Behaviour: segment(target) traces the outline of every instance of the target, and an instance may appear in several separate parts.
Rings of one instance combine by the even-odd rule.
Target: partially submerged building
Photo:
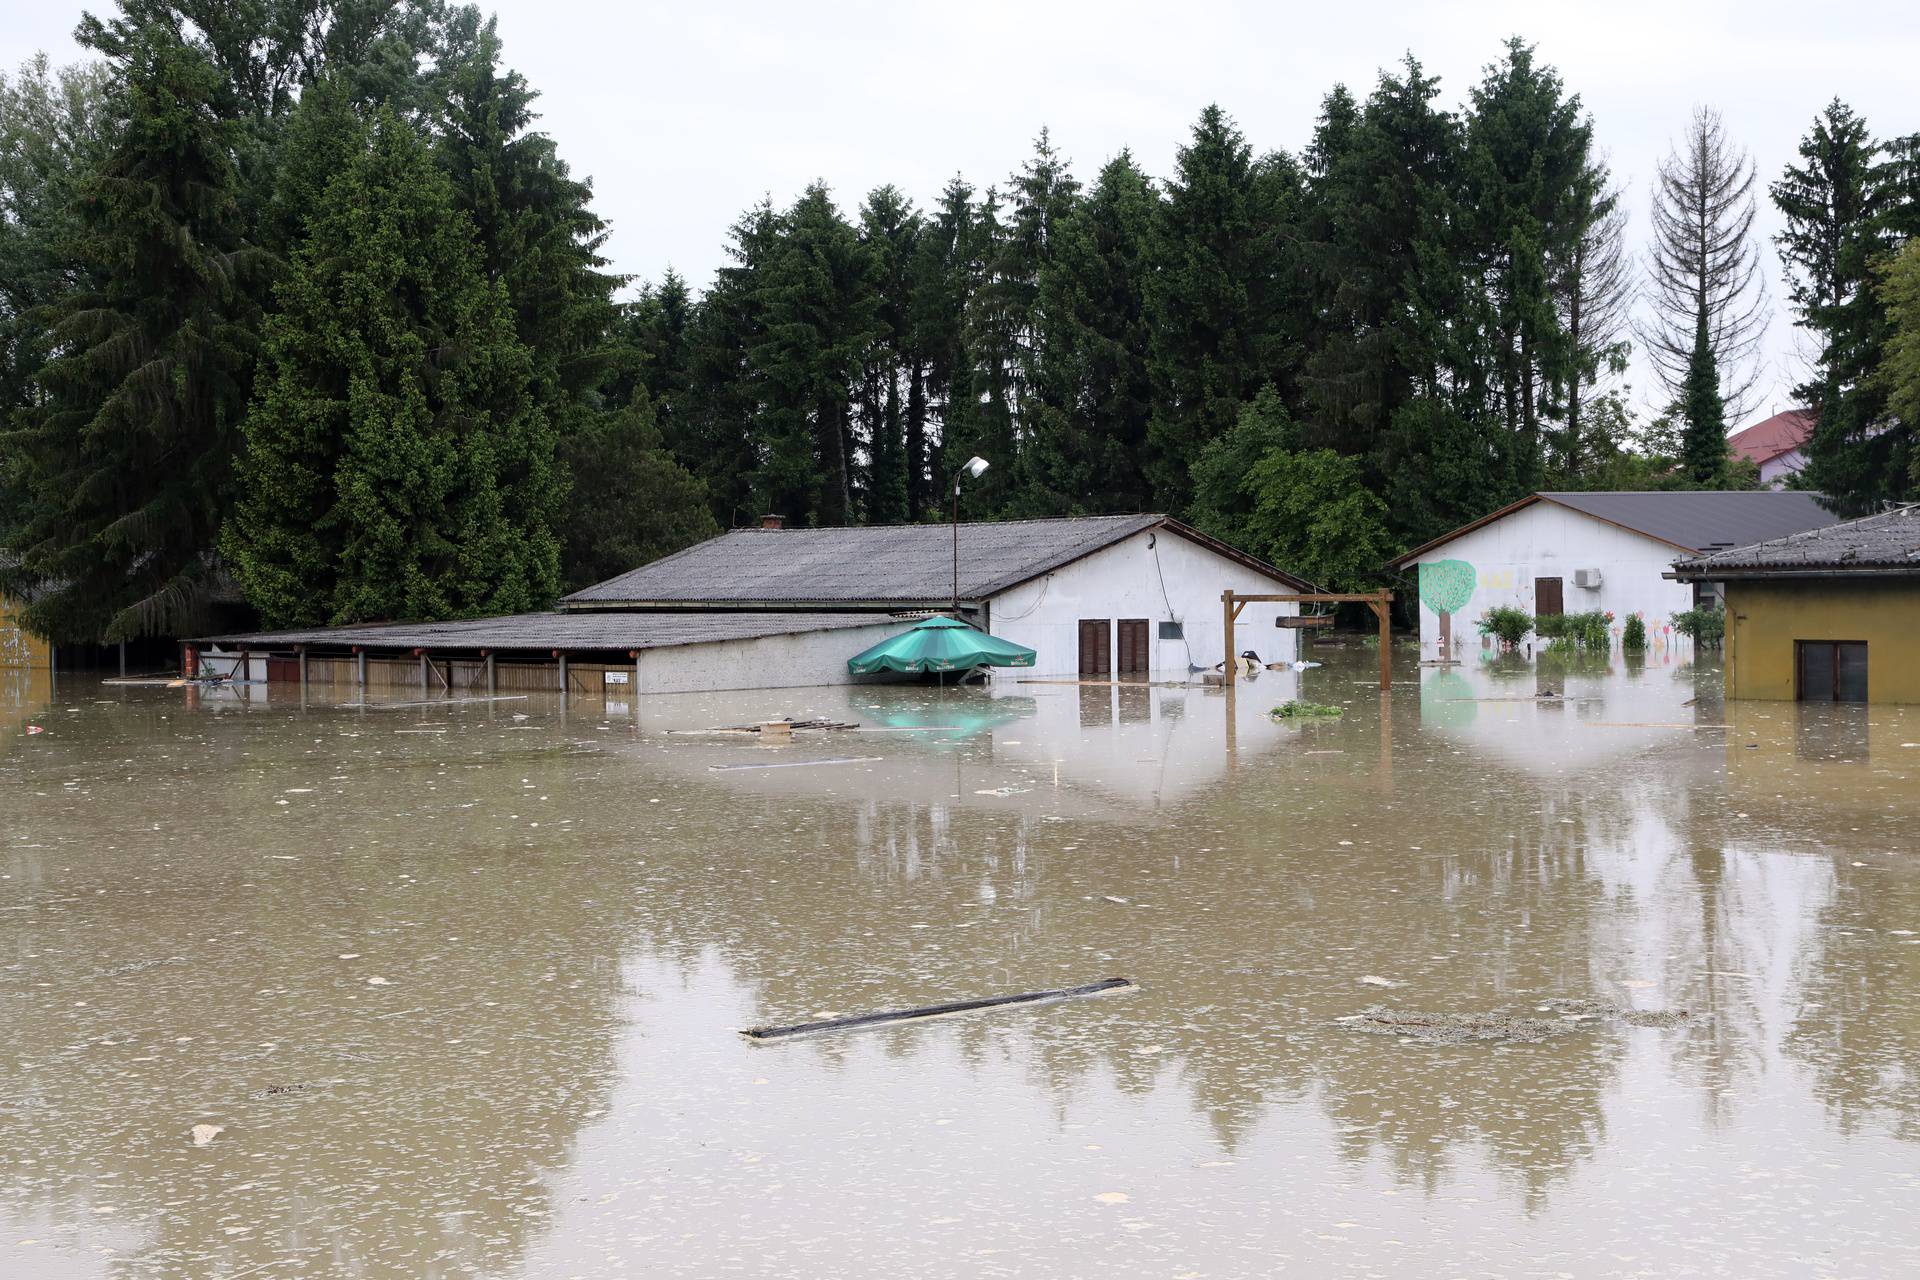
[[[1613,612],[1616,638],[1629,616],[1640,615],[1655,644],[1667,637],[1669,617],[1715,595],[1712,581],[1684,585],[1666,576],[1674,560],[1830,525],[1838,520],[1811,493],[1792,491],[1689,491],[1681,492],[1544,492],[1532,494],[1406,553],[1392,564],[1418,573],[1422,658],[1445,661],[1486,646],[1475,624],[1491,607],[1512,605],[1534,616],[1601,611]]]
[[[1725,678],[1728,698],[1828,702],[1920,703],[1920,504],[1681,561],[1672,570],[1679,585],[1710,581],[1723,584],[1726,605]]]
[[[443,689],[673,692],[848,683],[846,659],[926,615],[954,608],[987,631],[1037,651],[1029,677],[1178,678],[1218,662],[1224,649],[1221,594],[1285,594],[1311,590],[1303,580],[1161,514],[961,524],[931,525],[788,529],[772,518],[760,528],[735,530],[563,598],[552,612],[430,624],[378,624],[210,637],[193,647],[188,660],[257,680]],[[1275,662],[1297,656],[1297,634],[1278,621],[1299,611],[1292,602],[1248,604],[1237,623],[1235,645]]]

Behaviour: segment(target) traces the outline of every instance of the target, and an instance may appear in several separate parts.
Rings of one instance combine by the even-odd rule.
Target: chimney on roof
[[[784,515],[768,513],[762,516],[760,527],[764,530],[781,530],[784,526]]]

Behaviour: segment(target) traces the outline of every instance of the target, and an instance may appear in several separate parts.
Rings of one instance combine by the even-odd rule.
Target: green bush
[[[1669,620],[1676,631],[1692,639],[1699,645],[1716,648],[1722,643],[1725,629],[1725,614],[1719,607],[1692,609],[1672,614]]]
[[[1535,618],[1523,610],[1513,606],[1502,605],[1490,608],[1477,621],[1478,630],[1483,635],[1496,637],[1503,647],[1514,647],[1535,627]]]
[[[1296,700],[1291,700],[1271,710],[1271,717],[1278,719],[1295,719],[1337,717],[1344,713],[1341,707]]]
[[[1643,653],[1647,646],[1647,635],[1644,621],[1638,613],[1629,616],[1624,626],[1622,640],[1622,652],[1627,653]]]
[[[1605,653],[1610,647],[1610,627],[1613,617],[1610,612],[1595,611],[1542,616],[1533,621],[1536,636],[1549,640],[1554,648],[1584,652]]]

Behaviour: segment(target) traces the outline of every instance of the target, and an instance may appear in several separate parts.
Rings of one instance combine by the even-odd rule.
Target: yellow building
[[[1726,695],[1731,699],[1920,703],[1920,504],[1771,541],[1702,556],[1676,564],[1673,576],[1683,581],[1723,583],[1726,609],[1725,664]]]
[[[52,664],[52,651],[46,641],[32,634],[19,625],[16,605],[8,598],[0,594],[0,670],[48,670]]]

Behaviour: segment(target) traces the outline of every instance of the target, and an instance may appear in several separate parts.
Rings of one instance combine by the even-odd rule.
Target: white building
[[[1710,591],[1666,579],[1674,562],[1713,549],[1745,545],[1837,522],[1810,493],[1793,491],[1536,493],[1410,551],[1393,563],[1396,568],[1416,570],[1419,580],[1421,652],[1425,660],[1455,660],[1494,643],[1479,634],[1476,623],[1491,607],[1512,605],[1532,615],[1611,611],[1616,642],[1629,615],[1640,615],[1656,651],[1671,643],[1670,614],[1688,609]]]
[[[771,517],[762,527],[732,531],[566,597],[554,612],[427,624],[384,624],[219,636],[190,646],[189,664],[253,681],[441,690],[566,690],[572,693],[689,692],[867,682],[847,673],[847,659],[929,614],[954,608],[988,632],[1036,651],[1036,666],[1013,673],[1018,678],[1188,678],[1193,669],[1218,665],[1226,652],[1221,594],[1287,594],[1311,590],[1305,582],[1166,516],[1149,514],[960,524],[924,525],[787,529]],[[1234,653],[1252,651],[1264,662],[1292,661],[1298,654],[1298,631],[1279,626],[1278,617],[1299,613],[1292,602],[1246,604],[1235,626]]]
[[[1221,593],[1284,594],[1311,590],[1305,582],[1162,514],[965,523],[955,532],[948,524],[789,529],[770,519],[762,528],[736,530],[569,596],[559,604],[564,612],[788,612],[905,615],[953,608],[994,635],[1036,650],[1035,676],[1186,676],[1193,667],[1212,667],[1224,657]],[[1279,627],[1278,616],[1298,614],[1297,604],[1248,604],[1235,627],[1234,652],[1253,651],[1266,663],[1297,656],[1297,632]]]

